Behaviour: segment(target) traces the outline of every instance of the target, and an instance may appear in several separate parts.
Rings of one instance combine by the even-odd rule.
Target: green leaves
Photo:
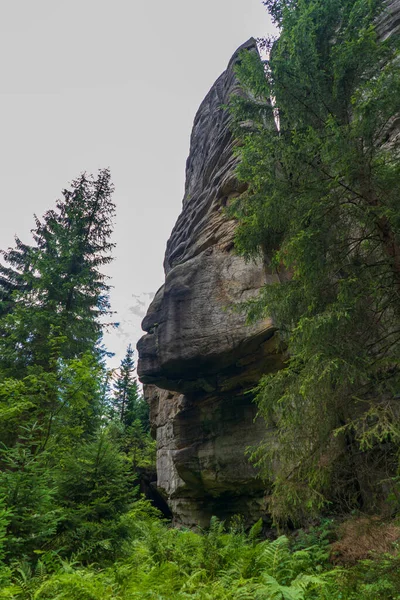
[[[61,519],[61,512],[54,499],[55,493],[54,471],[49,464],[49,457],[45,453],[37,454],[37,433],[34,427],[28,429],[21,435],[20,440],[11,448],[3,447],[0,452],[0,459],[4,468],[0,473],[0,495],[4,500],[8,512],[7,534],[5,538],[5,547],[7,554],[15,558],[29,557],[55,534],[58,525]]]
[[[68,457],[72,456],[82,472],[74,471],[75,482],[83,495],[85,486],[80,484],[86,460],[93,459],[93,452],[99,452],[98,476],[104,483],[104,491],[99,492],[94,481],[86,496],[87,506],[76,507],[74,525],[77,530],[81,527],[82,542],[88,543],[88,538],[96,538],[99,545],[112,545],[108,540],[124,534],[117,518],[127,510],[134,491],[129,475],[129,467],[118,445],[107,440],[103,442],[109,454],[105,458],[95,444],[104,437],[97,435],[104,418],[105,373],[100,346],[102,326],[100,319],[109,313],[108,293],[109,287],[100,268],[110,262],[113,245],[109,240],[112,230],[115,208],[111,198],[113,190],[109,170],[104,168],[94,177],[83,173],[57,203],[55,209],[47,211],[42,220],[35,217],[32,245],[23,244],[17,237],[15,247],[3,253],[5,264],[0,266],[0,435],[3,446],[0,451],[0,498],[4,498],[9,516],[4,544],[9,562],[23,557],[35,564],[36,553],[52,545],[65,528],[69,514],[66,499],[59,496],[61,487],[74,496],[62,477],[71,466]],[[95,532],[84,530],[84,524],[95,522],[115,519],[110,528],[98,526]],[[63,551],[71,553],[66,540]],[[100,476],[108,467],[107,476]]]
[[[399,142],[395,124],[400,108],[398,35],[381,42],[376,35],[376,20],[384,7],[381,1],[345,0],[299,0],[266,2],[281,27],[280,38],[274,44],[266,65],[261,64],[254,52],[242,57],[237,69],[244,93],[231,104],[240,160],[237,176],[248,184],[248,191],[231,205],[231,215],[238,219],[236,247],[248,260],[261,255],[280,283],[266,286],[257,297],[244,306],[250,320],[272,315],[288,353],[286,370],[263,378],[258,388],[257,403],[269,427],[276,427],[275,443],[265,443],[252,456],[273,489],[271,507],[276,520],[299,521],[320,510],[326,502],[348,507],[385,493],[368,478],[371,489],[363,489],[367,478],[362,475],[369,459],[392,471],[398,451],[398,419],[395,400],[400,384],[400,330],[399,295],[400,275]],[[359,451],[370,452],[370,458],[354,459]],[[274,102],[276,123],[271,110],[271,98]],[[348,482],[355,481],[353,491]]]
[[[210,530],[199,533],[170,527],[161,522],[148,502],[143,500],[136,503],[124,520],[131,534],[124,542],[124,553],[111,566],[104,563],[85,566],[60,560],[56,553],[41,553],[36,568],[22,562],[14,571],[14,584],[6,586],[0,593],[0,597],[41,600],[51,599],[78,600],[85,598],[92,600],[130,600],[134,598],[154,600],[284,600],[353,600],[360,598],[389,600],[399,593],[398,557],[386,555],[372,561],[362,561],[351,569],[333,568],[328,564],[326,543],[320,541],[318,534],[304,533],[305,537],[297,543],[298,550],[293,549],[293,543],[286,537],[255,542],[253,534],[247,535],[237,527],[227,532],[222,523],[213,518]]]

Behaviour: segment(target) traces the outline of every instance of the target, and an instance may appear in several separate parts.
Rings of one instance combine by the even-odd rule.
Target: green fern
[[[88,571],[85,572],[79,571],[74,572],[76,573],[55,575],[41,585],[34,594],[33,600],[114,600],[113,586],[99,575]]]
[[[36,565],[24,561],[15,567],[13,584],[5,580],[0,596],[0,600],[340,600],[378,600],[392,600],[400,596],[399,557],[385,557],[378,561],[365,561],[352,570],[334,569],[321,571],[321,563],[313,561],[313,548],[293,551],[289,538],[282,536],[273,541],[256,542],[254,532],[246,536],[239,527],[226,533],[221,522],[214,520],[209,531],[202,534],[170,528],[160,521],[143,515],[131,523],[130,551],[125,558],[102,568],[65,561],[52,551],[41,553]]]

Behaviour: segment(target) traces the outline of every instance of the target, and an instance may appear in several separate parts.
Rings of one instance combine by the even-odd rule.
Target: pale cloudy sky
[[[0,182],[1,198],[0,249],[12,245],[14,233],[26,241],[33,223],[32,213],[41,215],[52,206],[63,188],[82,171],[96,172],[98,168],[110,166],[116,189],[117,218],[114,237],[117,244],[114,262],[110,269],[113,284],[112,303],[121,324],[119,332],[107,338],[107,345],[116,355],[114,362],[118,362],[128,342],[135,344],[140,334],[140,322],[152,295],[163,282],[162,262],[166,242],[180,210],[184,184],[184,172],[193,118],[201,101],[215,80],[225,68],[235,49],[250,37],[271,33],[271,23],[260,0],[67,0],[0,0]]]

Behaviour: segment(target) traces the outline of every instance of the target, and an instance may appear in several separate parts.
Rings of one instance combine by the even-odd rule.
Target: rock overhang
[[[235,222],[227,215],[226,205],[245,190],[245,186],[236,179],[237,157],[234,152],[235,143],[230,128],[230,115],[225,108],[231,95],[240,91],[233,67],[241,50],[257,51],[255,40],[251,39],[239,48],[202,103],[195,118],[186,168],[186,183],[182,210],[167,245],[164,264],[166,276],[165,282],[156,295],[143,322],[143,329],[147,332],[138,343],[139,358],[138,373],[151,407],[152,426],[157,442],[158,485],[164,492],[177,522],[187,524],[202,523],[214,513],[221,517],[240,511],[253,521],[265,507],[263,484],[245,455],[246,448],[266,435],[263,423],[256,419],[257,408],[253,403],[251,391],[263,373],[282,368],[283,358],[272,319],[266,318],[249,326],[240,304],[258,294],[263,286],[280,281],[261,259],[250,263],[234,252]]]

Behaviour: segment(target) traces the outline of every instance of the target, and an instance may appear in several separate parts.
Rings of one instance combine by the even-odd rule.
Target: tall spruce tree
[[[385,5],[382,1],[346,0],[267,0],[266,4],[281,28],[279,40],[273,44],[269,59],[264,65],[254,53],[244,53],[237,73],[247,93],[232,100],[241,159],[238,176],[249,184],[248,191],[231,207],[239,222],[235,247],[249,259],[257,255],[268,257],[268,268],[279,275],[281,283],[264,287],[258,299],[246,305],[250,319],[272,314],[287,352],[286,369],[262,378],[256,400],[269,426],[275,427],[275,443],[268,440],[252,455],[272,485],[271,507],[276,519],[298,520],[320,509],[328,500],[342,506],[368,507],[382,495],[382,487],[396,486],[400,440],[400,420],[397,406],[400,387],[400,144],[393,128],[400,110],[399,38],[395,35],[379,41],[375,24]]]
[[[122,360],[115,383],[114,391],[113,406],[121,423],[126,427],[130,427],[138,419],[143,426],[146,431],[149,429],[148,405],[140,395],[137,382],[134,376],[135,367],[134,360],[134,350],[129,343],[125,356]]]
[[[36,421],[45,447],[58,423],[70,441],[77,436],[96,427],[95,413],[101,392],[102,367],[100,346],[103,317],[109,314],[108,283],[101,268],[112,260],[111,251],[114,245],[110,242],[115,208],[111,198],[113,190],[109,169],[103,169],[95,177],[84,173],[63,192],[63,198],[57,202],[56,209],[47,211],[41,221],[37,217],[31,245],[24,244],[17,238],[15,247],[3,253],[5,264],[0,265],[0,411],[2,418],[2,439],[10,444],[17,435],[17,424]]]
[[[16,237],[16,246],[3,253],[6,265],[0,265],[0,289],[1,309],[0,332],[1,372],[22,375],[30,365],[41,365],[45,371],[52,371],[57,360],[75,358],[88,351],[92,352],[98,344],[101,334],[100,318],[109,313],[108,284],[101,268],[112,260],[110,253],[114,245],[110,242],[115,208],[111,198],[113,190],[108,169],[103,169],[94,177],[84,173],[71,183],[71,189],[63,191],[63,199],[57,202],[56,209],[47,211],[41,221],[35,216],[36,225],[32,232],[35,244],[27,245]]]

